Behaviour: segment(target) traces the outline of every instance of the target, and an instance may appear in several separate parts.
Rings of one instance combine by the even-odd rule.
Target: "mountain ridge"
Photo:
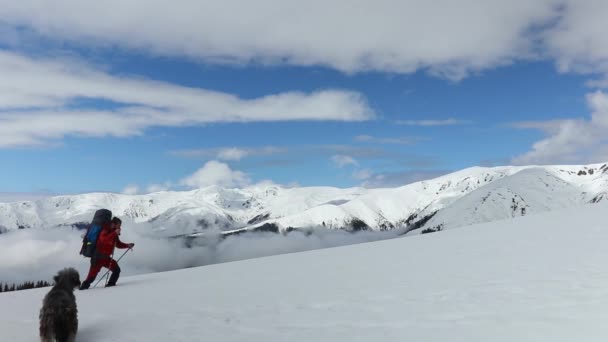
[[[321,226],[332,229],[355,227],[362,229],[383,230],[403,228],[419,233],[424,229],[438,230],[560,209],[587,203],[596,203],[608,199],[608,163],[587,165],[471,167],[439,177],[398,187],[369,189],[357,187],[343,189],[330,187],[308,187],[286,188],[272,184],[260,184],[240,189],[230,189],[214,186],[186,191],[165,191],[141,195],[130,195],[111,193],[93,193],[57,196],[31,201],[0,203],[0,233],[24,228],[46,228],[69,225],[79,227],[87,223],[95,210],[103,207],[111,209],[116,215],[140,223],[150,223],[156,235],[166,236],[201,233],[213,226],[225,231],[253,229],[266,224],[276,225],[279,230]]]

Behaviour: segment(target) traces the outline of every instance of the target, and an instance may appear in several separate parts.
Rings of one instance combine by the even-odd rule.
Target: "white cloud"
[[[402,125],[415,126],[445,126],[458,125],[469,124],[472,122],[467,120],[462,120],[451,118],[447,119],[439,120],[399,120],[395,123]]]
[[[230,94],[131,77],[114,76],[73,60],[35,59],[0,50],[0,126],[0,147],[42,144],[68,135],[87,136],[111,136],[122,137],[140,134],[147,128],[157,126],[180,127],[216,122],[233,122],[307,120],[359,121],[373,118],[374,114],[361,94],[347,91],[328,90],[311,93],[288,92],[251,99],[242,99]],[[115,110],[71,109],[67,105],[82,98],[106,100],[124,105]]]
[[[271,146],[267,146],[263,147],[231,147],[211,148],[189,149],[170,151],[170,154],[182,157],[191,158],[214,158],[226,161],[237,161],[245,158],[257,156],[267,156],[287,152],[288,148],[283,148]]]
[[[146,192],[148,193],[152,193],[157,192],[170,190],[172,187],[172,183],[170,182],[165,182],[167,183],[159,184],[151,184],[146,187]]]
[[[108,44],[146,51],[163,56],[187,56],[208,62],[237,63],[255,62],[263,64],[323,65],[347,72],[374,70],[407,73],[427,68],[431,73],[455,79],[461,78],[472,72],[510,63],[515,59],[535,56],[537,36],[531,28],[538,27],[557,17],[559,0],[489,0],[433,1],[415,0],[393,1],[389,0],[363,1],[337,0],[333,1],[265,0],[252,2],[228,0],[217,3],[206,1],[184,0],[170,7],[163,1],[113,0],[92,3],[70,0],[56,0],[51,3],[41,0],[22,0],[4,3],[0,9],[0,20],[10,25],[28,28],[47,38],[74,41],[82,44],[103,46]]]
[[[353,139],[357,142],[375,143],[384,144],[398,144],[407,145],[414,144],[424,139],[417,137],[406,137],[388,138],[384,138],[376,137],[368,135],[359,135]]]
[[[227,148],[219,151],[217,157],[218,159],[223,160],[233,161],[237,161],[242,159],[248,155],[248,153],[246,150],[235,148]]]
[[[360,135],[355,137],[355,141],[362,142],[370,142],[374,140],[374,137],[369,135]]]
[[[556,60],[559,70],[566,72],[599,73],[608,74],[608,35],[606,35],[604,23],[608,12],[608,2],[600,0],[572,0],[562,1],[563,5],[560,11],[560,17],[555,26],[545,32],[543,38],[549,54],[553,56]],[[603,85],[607,84],[604,80]]]
[[[279,160],[279,162],[301,162],[309,159],[314,156],[325,156],[337,165],[344,164],[357,165],[360,159],[391,159],[404,157],[397,153],[393,153],[382,148],[347,145],[306,145],[282,147],[271,146],[259,147],[232,147],[210,148],[188,149],[168,151],[168,153],[175,156],[187,158],[222,159],[219,152],[233,148],[243,152],[243,158],[266,156],[270,156],[280,154],[289,154],[284,158],[290,158],[285,160]],[[272,160],[268,160],[269,165],[275,165]]]
[[[334,164],[338,167],[342,168],[350,165],[355,166],[359,164],[353,157],[345,155],[333,155],[331,159]]]
[[[289,189],[293,188],[297,188],[301,187],[301,185],[300,183],[296,181],[292,181],[292,182],[282,185],[285,188]]]
[[[365,159],[388,158],[392,155],[384,149],[379,148],[375,147],[364,147],[348,145],[321,145],[317,146],[311,146],[308,152],[312,152],[316,154],[323,153],[321,154],[342,155],[350,156],[357,159]]]
[[[591,123],[605,129],[608,128],[608,94],[600,91],[595,92],[587,95],[587,101],[589,105],[592,110]]]
[[[247,174],[239,171],[232,170],[229,165],[216,161],[209,161],[201,168],[191,175],[181,180],[179,184],[192,188],[197,188],[215,185],[228,188],[241,187],[249,185],[251,181]]]
[[[46,198],[54,195],[53,194],[47,193],[35,193],[13,192],[0,192],[0,203],[6,203],[24,201],[33,201]]]
[[[373,174],[371,170],[367,169],[362,169],[354,172],[353,173],[353,177],[358,180],[366,180],[373,176]]]
[[[175,186],[170,182],[166,182],[161,184],[150,184],[145,187],[145,192],[142,189],[139,185],[135,184],[130,184],[125,187],[121,192],[122,194],[131,195],[138,195],[143,193],[152,193],[157,192],[171,190]]]
[[[532,149],[525,153],[512,159],[513,164],[546,164],[569,163],[585,163],[602,161],[605,156],[606,146],[605,138],[608,133],[608,94],[598,91],[587,95],[587,102],[592,111],[591,119],[569,120],[557,120],[542,122],[531,122],[517,123],[515,127],[524,128],[539,129],[545,132],[547,137],[533,144]]]
[[[123,195],[124,194],[129,195],[137,195],[139,192],[139,188],[137,185],[131,184],[127,186],[122,190]]]
[[[111,0],[89,4],[74,0],[56,0],[51,4],[43,0],[22,0],[3,3],[0,11],[0,39],[12,46],[25,44],[37,38],[69,41],[86,46],[118,46],[163,56],[183,56],[209,63],[254,63],[263,64],[321,65],[347,72],[355,72],[371,70],[404,73],[425,69],[433,74],[454,79],[465,77],[470,73],[508,64],[518,60],[553,59],[561,71],[608,74],[608,37],[605,33],[604,24],[608,3],[600,0],[516,0],[508,1],[496,0],[426,1],[422,0],[334,1],[263,0],[252,2],[228,0],[213,4],[208,1],[183,0],[171,7],[160,1],[128,0]]]
[[[448,170],[424,170],[412,170],[393,172],[375,173],[369,172],[363,181],[361,186],[368,188],[382,188],[403,186],[412,183],[435,178],[449,173],[454,171]]]

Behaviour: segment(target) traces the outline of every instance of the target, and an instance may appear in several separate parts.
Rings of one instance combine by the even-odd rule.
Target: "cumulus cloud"
[[[605,13],[608,13],[608,2],[602,1],[586,0],[582,1],[576,0],[569,1],[561,1],[562,5],[559,9],[560,16],[555,25],[543,33],[543,39],[549,54],[555,58],[559,70],[566,72],[576,72],[594,74],[608,74],[608,37],[605,33],[603,22],[605,21]],[[604,82],[591,83],[591,85],[608,86],[604,78]]]
[[[273,185],[288,187],[293,187],[296,185],[281,185],[267,179],[259,181],[254,184],[248,174],[244,172],[232,169],[228,164],[216,160],[212,160],[207,162],[200,168],[190,175],[184,177],[177,182],[169,181],[162,183],[156,183],[150,184],[145,187],[145,193],[153,193],[162,191],[190,189],[206,187],[215,185],[226,188],[241,188],[250,186],[257,187],[265,187]],[[142,187],[135,184],[130,184],[123,189],[122,193],[125,194],[133,195],[142,193]]]
[[[587,119],[557,120],[541,122],[529,122],[517,123],[513,126],[524,129],[537,129],[542,131],[546,134],[545,138],[533,144],[531,150],[512,159],[513,164],[545,164],[568,163],[583,163],[603,161],[605,154],[599,151],[606,151],[606,136],[608,132],[608,94],[598,91],[587,95],[587,102],[592,112],[591,117]]]
[[[345,155],[333,155],[331,159],[334,164],[338,167],[342,168],[350,165],[351,166],[356,166],[359,164],[353,157]]]
[[[228,188],[241,187],[249,185],[251,181],[248,175],[240,171],[232,170],[229,165],[214,160],[208,162],[193,174],[181,180],[179,184],[192,188],[197,188],[216,185]]]
[[[105,136],[123,137],[142,134],[145,129],[156,126],[176,127],[198,125],[216,122],[233,122],[307,120],[359,121],[371,119],[375,116],[360,93],[337,90],[327,90],[310,93],[287,92],[251,99],[243,99],[230,94],[126,76],[115,76],[77,61],[62,59],[36,59],[0,50],[0,89],[3,95],[0,99],[0,147],[40,144],[69,135],[98,137]],[[77,110],[70,105],[82,98],[109,101],[115,103],[117,108],[110,110],[101,110],[79,105]]]

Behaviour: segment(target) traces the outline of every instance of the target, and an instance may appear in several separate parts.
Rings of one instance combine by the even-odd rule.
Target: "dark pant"
[[[95,279],[102,268],[103,267],[108,268],[112,273],[112,274],[108,282],[107,286],[115,286],[120,274],[120,268],[115,260],[109,257],[95,257],[91,259],[91,266],[88,275],[86,279],[82,284],[80,288],[81,290],[89,288],[91,284]]]

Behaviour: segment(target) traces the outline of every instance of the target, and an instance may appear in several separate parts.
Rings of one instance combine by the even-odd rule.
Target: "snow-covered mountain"
[[[322,226],[329,228],[367,228],[382,230],[406,227],[414,232],[458,227],[565,208],[588,203],[596,203],[608,198],[608,164],[594,164],[581,166],[534,166],[485,168],[474,167],[433,179],[395,188],[372,189],[358,188],[342,189],[327,187],[309,187],[285,188],[275,185],[258,185],[242,189],[226,189],[215,186],[182,192],[170,191],[141,195],[131,195],[100,193],[52,197],[35,201],[0,203],[0,232],[20,228],[45,228],[64,225],[76,225],[88,222],[96,208],[110,208],[117,215],[138,222],[149,222],[155,234],[167,236],[200,233],[211,227],[218,227],[223,230],[248,229],[269,223],[276,224],[280,229]]]
[[[78,341],[294,341],[338,342],[343,341],[493,341],[497,342],[528,341],[606,341],[608,334],[608,262],[608,228],[604,223],[608,202],[583,207],[490,223],[434,234],[235,262],[176,271],[120,278],[117,288],[76,291],[79,319]],[[0,341],[37,341],[38,313],[48,288],[0,294]],[[88,264],[84,259],[80,266],[85,272]]]

